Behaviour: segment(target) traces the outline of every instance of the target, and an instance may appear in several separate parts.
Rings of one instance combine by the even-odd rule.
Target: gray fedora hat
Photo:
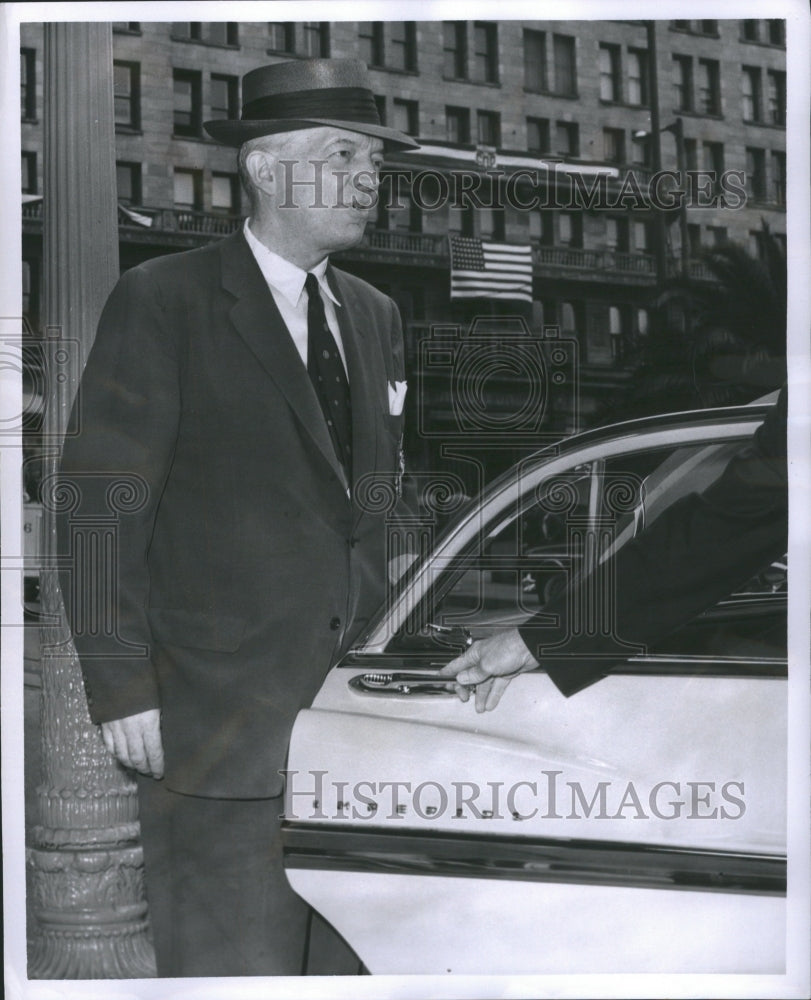
[[[376,137],[397,148],[418,148],[418,143],[404,133],[382,125],[371,88],[366,65],[362,61],[353,59],[308,59],[281,62],[250,71],[242,79],[243,100],[241,118],[206,122],[204,127],[213,138],[226,145],[236,147],[253,138],[322,125],[337,127]]]

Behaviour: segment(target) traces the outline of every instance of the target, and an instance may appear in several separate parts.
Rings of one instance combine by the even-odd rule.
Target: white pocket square
[[[389,413],[393,416],[398,416],[402,414],[407,387],[407,382],[403,381],[395,381],[393,385],[389,382],[388,387]]]

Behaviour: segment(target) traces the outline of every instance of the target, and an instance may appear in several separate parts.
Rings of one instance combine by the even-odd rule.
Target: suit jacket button
[[[330,620],[329,626],[331,630],[336,631],[341,627],[341,620],[337,615]]]

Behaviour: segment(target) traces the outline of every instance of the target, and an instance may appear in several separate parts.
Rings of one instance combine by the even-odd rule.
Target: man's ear
[[[245,160],[245,168],[255,188],[266,194],[272,194],[275,190],[275,159],[272,153],[259,149],[250,151]]]

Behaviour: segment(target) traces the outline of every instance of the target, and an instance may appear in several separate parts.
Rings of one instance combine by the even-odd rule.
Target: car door
[[[299,715],[291,739],[285,809],[286,866],[291,885],[342,934],[373,973],[776,972],[783,968],[785,917],[785,569],[775,565],[655,649],[640,651],[603,681],[566,700],[540,669],[513,679],[496,711],[480,714],[435,682],[434,673],[470,641],[526,619],[576,572],[598,573],[607,555],[687,489],[680,465],[702,486],[719,474],[730,451],[753,432],[758,417],[738,414],[720,421],[627,425],[613,434],[590,436],[550,458],[525,463],[482,498],[413,573],[354,652],[331,671],[311,708]]]

